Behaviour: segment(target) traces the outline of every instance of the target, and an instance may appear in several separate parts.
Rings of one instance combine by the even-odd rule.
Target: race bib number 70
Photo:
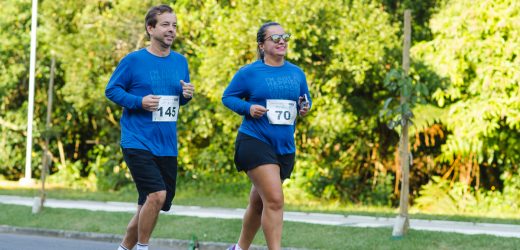
[[[267,116],[270,124],[281,125],[293,125],[297,115],[297,106],[295,101],[290,100],[270,99],[266,99]]]
[[[179,96],[166,96],[162,95],[164,96],[159,96],[160,98],[158,108],[157,110],[153,112],[152,119],[155,122],[175,122],[177,121],[179,106]]]

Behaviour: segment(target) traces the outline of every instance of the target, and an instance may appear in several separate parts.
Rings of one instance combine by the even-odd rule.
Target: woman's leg
[[[247,173],[262,201],[262,207],[261,224],[267,243],[268,249],[273,250],[277,250],[281,249],[281,240],[283,224],[283,212],[284,200],[282,186],[282,182],[280,178],[280,167],[276,164],[265,164],[248,171]]]
[[[242,249],[248,249],[250,246],[257,232],[261,225],[261,217],[263,208],[263,204],[260,196],[254,185],[253,185],[251,189],[249,200],[249,204],[244,215],[242,228],[238,244]]]

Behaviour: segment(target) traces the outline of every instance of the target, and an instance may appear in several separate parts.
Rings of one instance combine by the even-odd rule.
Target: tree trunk
[[[409,115],[402,113],[401,116],[401,134],[399,148],[400,146],[400,162],[402,177],[401,181],[400,204],[400,211],[395,222],[392,235],[394,237],[402,237],[407,233],[409,226],[408,206],[409,196],[409,161],[410,163],[409,155],[409,139],[408,132],[409,122],[408,124]],[[403,57],[403,61],[402,65],[405,75],[408,75],[410,62],[409,53],[411,41],[411,10],[405,10],[404,15],[404,36]],[[401,105],[407,102],[406,98],[403,93],[401,88]]]
[[[49,134],[51,126],[51,117],[52,111],[54,82],[55,64],[55,60],[54,55],[51,60],[50,81],[49,80],[48,93],[47,111],[46,122],[46,128],[45,139],[42,163],[41,178],[41,187],[39,201],[38,199],[39,204],[34,204],[34,206],[40,206],[37,208],[33,208],[33,213],[38,213],[43,209],[46,197],[45,187],[45,183],[46,177],[49,167],[50,160],[49,147]]]

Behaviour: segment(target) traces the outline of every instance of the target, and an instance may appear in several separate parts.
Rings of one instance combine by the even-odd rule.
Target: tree
[[[413,78],[409,77],[410,59],[409,53],[411,42],[411,10],[405,10],[404,15],[404,29],[402,69],[390,71],[384,82],[391,92],[399,92],[399,104],[392,109],[389,106],[393,98],[389,98],[385,103],[384,109],[382,114],[392,117],[388,127],[393,128],[397,126],[401,127],[400,141],[399,144],[400,168],[402,175],[400,198],[400,212],[396,219],[392,235],[395,237],[402,237],[407,231],[409,227],[408,207],[409,203],[409,170],[411,159],[411,155],[409,147],[409,126],[412,122],[413,115],[412,110],[416,103],[425,100],[423,96],[428,96],[428,90],[424,84],[413,82]]]

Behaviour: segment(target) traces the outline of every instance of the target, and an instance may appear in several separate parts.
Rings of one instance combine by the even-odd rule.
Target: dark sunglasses
[[[287,33],[283,34],[274,34],[266,38],[271,40],[275,43],[279,43],[282,38],[285,42],[288,42],[290,39],[291,35],[290,33]]]

